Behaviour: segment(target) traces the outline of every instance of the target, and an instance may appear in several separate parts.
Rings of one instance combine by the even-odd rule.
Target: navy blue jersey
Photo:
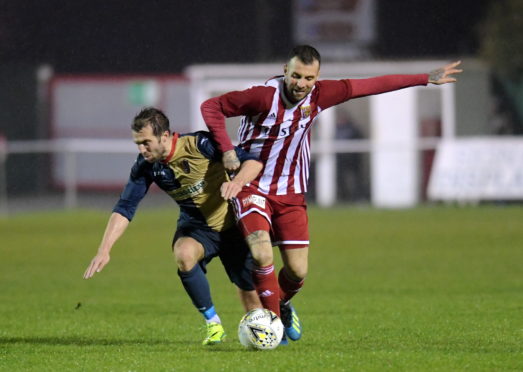
[[[161,189],[174,199],[180,207],[179,225],[186,223],[212,229],[218,231],[226,230],[234,224],[234,218],[228,203],[220,196],[220,185],[228,180],[227,175],[221,160],[222,154],[218,150],[209,133],[202,131],[183,135],[174,134],[171,154],[166,160],[151,163],[147,162],[140,154],[132,167],[129,179],[120,197],[113,210],[131,221],[139,203],[146,193],[153,182]],[[236,152],[240,161],[255,159],[255,157],[236,147]]]

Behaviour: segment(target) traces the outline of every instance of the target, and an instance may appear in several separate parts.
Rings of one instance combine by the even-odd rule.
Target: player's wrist
[[[103,247],[99,247],[97,254],[97,255],[102,256],[108,256],[110,252],[110,247],[101,246]]]
[[[236,177],[235,178],[233,181],[230,181],[235,184],[241,188],[247,184],[246,180]]]

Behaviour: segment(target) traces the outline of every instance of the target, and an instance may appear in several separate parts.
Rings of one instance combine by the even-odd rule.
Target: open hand
[[[238,193],[242,190],[242,186],[240,183],[232,181],[227,181],[229,182],[224,182],[221,186],[220,190],[221,192],[221,196],[226,200],[230,200],[235,197],[236,197]]]
[[[455,68],[460,65],[461,61],[457,61],[440,68],[429,73],[429,83],[439,85],[447,83],[452,83],[457,81],[457,79],[449,75],[458,74],[464,70]]]
[[[95,273],[100,272],[104,267],[110,260],[110,258],[109,254],[97,254],[93,259],[85,272],[83,276],[84,279],[88,279],[92,277]]]

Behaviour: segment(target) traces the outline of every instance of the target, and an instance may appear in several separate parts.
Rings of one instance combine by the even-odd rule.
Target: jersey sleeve
[[[388,75],[365,79],[353,79],[349,80],[352,90],[351,98],[355,98],[384,93],[410,87],[428,84],[428,74],[416,74],[412,75]]]
[[[318,105],[323,109],[339,104],[353,98],[362,97],[379,94],[415,86],[428,84],[428,74],[415,74],[413,75],[388,75],[364,79],[321,80],[317,84],[319,92]]]
[[[221,159],[222,153],[217,149],[217,145],[209,132],[199,131],[195,133],[196,137],[196,142],[198,150],[204,157],[210,160],[214,161],[218,161]]]
[[[218,150],[217,146],[214,140],[209,132],[201,131],[195,133],[197,136],[197,142],[198,149],[203,156],[210,160],[215,161],[220,161],[222,156],[222,152]],[[235,145],[234,149],[240,162],[243,162],[247,160],[258,160],[256,156],[251,154],[236,146]]]
[[[119,213],[130,221],[131,221],[134,216],[138,205],[148,191],[148,189],[152,182],[152,178],[148,174],[147,170],[151,168],[151,164],[147,163],[143,157],[144,156],[139,155],[131,170],[129,179],[120,196],[120,198],[114,207],[113,212]]]
[[[263,86],[257,86],[241,91],[233,91],[217,97],[212,98],[203,102],[201,106],[201,112],[204,120],[209,130],[212,134],[220,151],[225,152],[233,149],[234,147],[226,131],[225,118],[243,115],[255,115],[271,108],[271,98],[275,88]]]
[[[352,91],[351,85],[348,79],[342,80],[322,80],[317,83],[318,92],[319,96],[318,101],[318,105],[323,109],[331,107],[346,101],[350,99]]]
[[[251,160],[259,160],[256,155],[252,154],[251,154],[247,152],[241,148],[237,146],[234,148],[238,158],[242,164],[244,161]]]

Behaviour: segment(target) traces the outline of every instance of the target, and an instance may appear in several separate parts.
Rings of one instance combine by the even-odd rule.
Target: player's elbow
[[[256,173],[256,175],[262,170],[263,166],[262,162],[261,162],[258,160],[254,160],[250,159],[245,162],[253,172],[254,173]]]
[[[212,114],[221,111],[220,109],[220,105],[218,100],[217,97],[216,97],[205,100],[200,106],[200,111],[205,119],[206,115]]]

